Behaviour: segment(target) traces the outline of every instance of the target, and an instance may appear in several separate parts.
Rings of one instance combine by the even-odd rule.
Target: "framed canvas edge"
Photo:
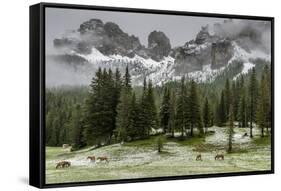
[[[275,137],[274,128],[275,130],[274,111],[275,111],[274,106],[274,62],[274,17],[261,16],[243,15],[208,13],[177,11],[166,10],[144,9],[135,8],[113,7],[104,6],[84,5],[71,4],[51,3],[41,3],[30,6],[30,13],[32,7],[38,7],[35,9],[39,9],[39,41],[37,42],[39,46],[39,50],[34,50],[32,46],[31,40],[33,37],[30,32],[30,152],[30,158],[29,165],[30,177],[35,175],[39,176],[38,181],[34,182],[30,179],[29,184],[39,188],[44,188],[67,187],[97,185],[146,182],[178,180],[202,178],[218,178],[236,176],[261,175],[266,174],[274,174],[275,164],[275,149],[274,145]],[[111,11],[122,12],[145,13],[155,14],[176,15],[186,16],[207,17],[243,19],[269,21],[271,22],[271,76],[272,84],[271,82],[272,89],[271,95],[272,109],[272,125],[271,148],[271,169],[269,170],[238,172],[223,173],[190,175],[178,176],[152,177],[146,178],[125,179],[113,180],[88,181],[84,182],[74,182],[64,183],[46,184],[45,167],[45,8],[56,8],[79,9],[92,10]],[[40,95],[38,99],[39,108],[38,109],[40,116],[40,127],[38,131],[34,130],[39,127],[31,126],[32,121],[36,120],[33,113],[34,107],[31,103],[36,93]],[[34,138],[34,131],[38,133],[36,136],[41,138],[35,141],[39,144],[39,149],[31,151],[32,147],[31,143]],[[39,72],[39,86],[34,84],[32,80],[32,74],[37,72]],[[31,59],[34,54],[37,54],[36,58],[39,63],[39,70],[34,68],[35,63]],[[31,155],[37,155],[39,158],[38,164],[34,165],[31,161]],[[30,30],[32,29],[32,22],[30,22]]]

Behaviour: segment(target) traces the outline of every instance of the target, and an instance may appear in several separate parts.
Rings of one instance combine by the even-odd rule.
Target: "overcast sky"
[[[46,8],[46,44],[47,50],[51,51],[53,44],[53,39],[59,37],[67,31],[72,30],[77,30],[81,23],[93,18],[101,19],[104,23],[110,21],[118,24],[121,29],[128,34],[137,36],[140,40],[143,45],[147,46],[147,38],[150,32],[154,30],[162,31],[167,35],[170,40],[172,47],[182,45],[189,40],[194,39],[196,35],[202,26],[209,24],[211,25],[216,22],[221,22],[225,19],[216,18],[181,16],[165,15],[153,14],[133,13],[119,12],[107,11],[85,10],[74,9],[52,8]]]

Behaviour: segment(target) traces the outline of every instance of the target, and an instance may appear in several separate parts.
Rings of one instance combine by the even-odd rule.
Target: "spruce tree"
[[[243,94],[240,96],[239,109],[238,114],[239,126],[242,127],[246,127],[247,120],[246,117],[246,112],[247,108],[245,94]]]
[[[127,65],[126,70],[123,80],[124,79],[123,87],[122,88],[120,97],[119,102],[117,106],[116,126],[118,137],[121,142],[126,141],[129,135],[129,130],[131,126],[131,121],[130,117],[131,113],[131,98],[132,94],[131,79],[128,68],[128,66]]]
[[[87,144],[90,145],[97,144],[99,147],[102,143],[106,144],[110,143],[111,137],[113,133],[114,123],[114,116],[115,110],[113,107],[113,101],[112,97],[114,88],[114,82],[112,78],[112,73],[109,69],[108,73],[104,68],[103,72],[100,67],[97,72],[90,85],[90,89],[88,98],[86,102],[85,123],[85,128],[84,133]]]
[[[160,125],[164,132],[165,134],[168,130],[169,128],[169,124],[170,108],[170,100],[171,102],[170,94],[170,90],[166,87],[165,86],[164,93],[161,106],[160,111]]]
[[[176,96],[174,91],[173,90],[170,97],[169,112],[169,116],[168,120],[169,118],[168,124],[169,132],[173,133],[172,134],[172,137],[174,137],[175,130],[176,126],[176,118],[175,120],[176,116]]]
[[[253,135],[252,131],[253,127],[253,122],[255,122],[256,115],[257,101],[257,94],[258,96],[257,88],[257,84],[255,68],[253,68],[251,74],[249,84],[249,112],[250,130],[250,136],[252,139]]]
[[[131,89],[131,77],[129,73],[129,69],[127,64],[124,77],[124,86],[129,89]]]
[[[122,81],[121,74],[118,68],[117,67],[114,75],[114,86],[112,92],[113,90],[112,101],[113,117],[113,128],[111,129],[115,130],[116,128],[116,124],[117,110],[117,106],[119,102],[121,92],[122,88]]]
[[[193,136],[193,128],[196,127],[199,131],[200,134],[203,134],[203,128],[201,115],[200,108],[199,99],[197,91],[197,86],[194,80],[191,81],[191,82],[189,98],[189,119],[191,130],[191,136]]]
[[[257,121],[258,125],[261,130],[261,136],[264,137],[264,128],[266,128],[268,129],[269,124],[268,117],[268,113],[269,113],[271,109],[270,110],[269,93],[267,83],[266,75],[264,71],[261,79],[260,90],[257,114]]]
[[[68,125],[69,125],[71,132],[71,141],[72,147],[74,150],[79,149],[83,146],[84,146],[83,139],[83,133],[82,135],[83,129],[83,118],[81,106],[78,104],[77,104],[74,109],[72,113],[71,118]]]
[[[188,122],[188,105],[187,107],[188,98],[186,94],[185,81],[185,77],[183,76],[181,80],[181,86],[179,94],[177,101],[176,112],[176,125],[179,130],[180,128],[181,133],[181,137],[183,137],[186,130],[186,129]],[[192,131],[191,134],[193,133],[193,129],[190,131]]]
[[[224,95],[225,97],[225,110],[227,118],[229,117],[229,112],[230,104],[232,103],[231,96],[231,92],[230,85],[228,77],[225,83]]]
[[[234,117],[232,105],[230,105],[229,113],[228,122],[229,122],[228,127],[228,147],[227,152],[230,153],[232,152],[233,139],[234,129]]]
[[[238,83],[239,85],[239,80],[235,80],[237,81],[233,81],[232,84],[231,94],[233,95],[232,98],[232,105],[233,109],[234,121],[238,121],[238,111],[239,105],[240,95],[238,85],[239,87]]]
[[[140,135],[138,123],[139,118],[138,117],[138,105],[137,105],[135,93],[133,92],[132,94],[130,108],[129,121],[130,119],[129,126],[128,135],[133,139],[137,138]]]
[[[272,89],[271,85],[272,87],[271,80],[271,74],[270,67],[266,64],[264,68],[263,72],[265,76],[268,92],[267,96],[268,102],[268,109],[266,114],[267,118],[267,122],[266,129],[267,134],[269,134],[269,128],[271,128],[272,124],[272,111],[271,107],[272,109],[271,96]]]
[[[146,98],[145,100],[147,104],[146,103],[147,109],[147,118],[148,124],[147,131],[148,135],[152,128],[156,129],[157,127],[158,129],[158,123],[159,125],[157,110],[155,104],[155,100],[153,90],[152,82],[153,81],[149,80],[147,93]]]
[[[208,127],[212,126],[211,125],[211,118],[210,113],[211,115],[210,107],[208,101],[208,100],[206,97],[203,109],[203,120],[205,129],[205,133],[207,133],[208,129]]]
[[[222,89],[221,96],[219,107],[219,117],[220,123],[221,125],[225,125],[227,118],[226,113],[225,98],[224,93],[224,89],[223,91]]]
[[[143,89],[143,90],[139,105],[139,109],[138,120],[138,127],[141,133],[140,137],[142,138],[150,136],[149,135],[149,127],[148,116],[148,112],[149,108],[147,100],[147,88],[146,79],[144,76]]]

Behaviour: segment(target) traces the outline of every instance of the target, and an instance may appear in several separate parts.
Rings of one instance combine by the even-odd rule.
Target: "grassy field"
[[[216,132],[203,138],[198,137],[181,141],[175,139],[164,139],[164,148],[162,153],[158,153],[156,147],[156,135],[148,139],[121,144],[117,144],[106,146],[92,150],[88,148],[74,152],[70,152],[59,147],[46,147],[46,183],[57,183],[76,182],[135,178],[185,175],[233,172],[257,171],[262,170],[270,170],[271,166],[271,152],[270,137],[261,138],[257,135],[252,139],[243,136],[249,129],[235,128],[234,142],[233,146],[234,152],[229,155],[225,151],[227,144],[226,128],[213,127],[209,129]],[[97,161],[91,162],[87,160],[87,156],[107,156],[109,159],[109,163]],[[57,161],[66,160],[71,162],[71,168],[59,169],[55,168]],[[225,160],[214,160],[216,153],[224,153]],[[196,161],[195,158],[201,153],[203,161]],[[254,129],[254,134],[259,135],[258,129]]]

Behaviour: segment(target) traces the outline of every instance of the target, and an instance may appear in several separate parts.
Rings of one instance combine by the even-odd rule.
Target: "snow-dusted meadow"
[[[182,175],[205,174],[250,171],[270,170],[271,166],[271,152],[270,137],[259,138],[259,129],[253,129],[256,136],[252,139],[247,136],[243,136],[249,129],[241,128],[235,128],[234,142],[233,145],[234,152],[230,154],[226,154],[227,143],[226,128],[211,127],[208,131],[216,131],[203,138],[196,137],[182,141],[175,139],[165,139],[163,152],[159,154],[156,148],[156,140],[157,136],[153,136],[149,139],[136,141],[122,144],[117,144],[106,146],[96,149],[89,149],[89,148],[74,152],[70,152],[59,147],[46,147],[46,183],[80,182],[87,181],[122,179],[142,178],[149,177],[178,176]],[[105,156],[109,158],[109,163],[99,161],[93,162],[87,160],[87,156]],[[56,163],[63,160],[71,161],[71,168],[55,169]],[[214,158],[217,153],[224,154],[224,160],[215,160]],[[195,161],[197,154],[202,154],[202,161]]]

